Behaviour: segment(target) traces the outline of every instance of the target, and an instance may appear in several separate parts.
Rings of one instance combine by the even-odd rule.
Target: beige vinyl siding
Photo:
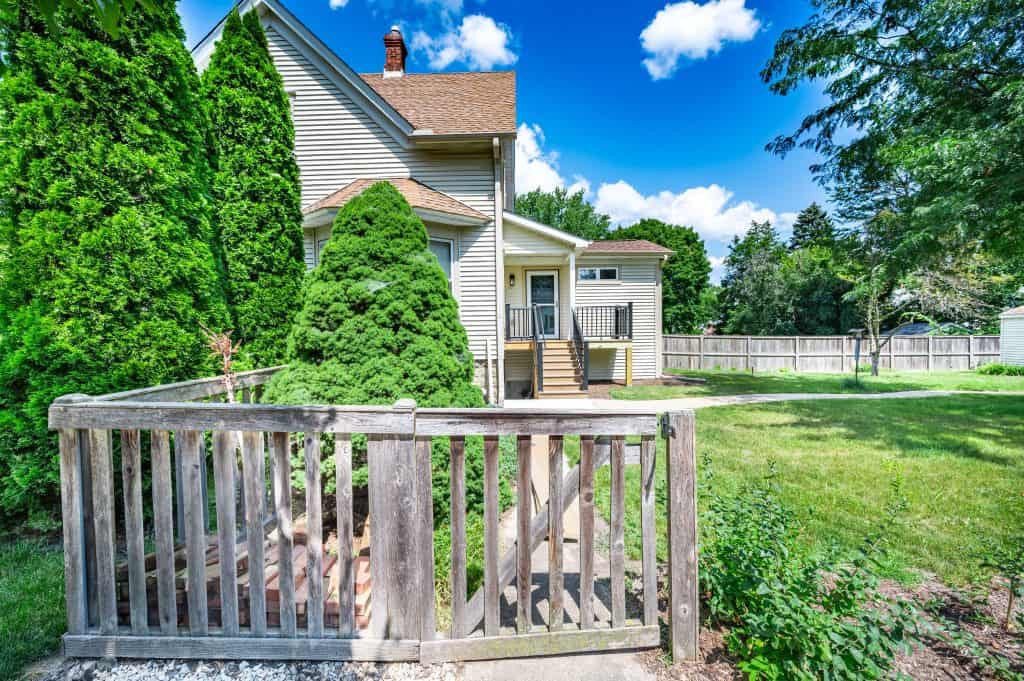
[[[365,111],[290,39],[290,31],[271,17],[266,17],[265,24],[271,55],[288,91],[292,94],[292,108],[296,137],[296,155],[302,182],[302,202],[307,205],[362,177],[412,177],[490,216],[494,215],[495,180],[493,159],[490,154],[450,154],[405,148]],[[469,336],[470,348],[477,360],[484,361],[486,342],[490,338],[493,357],[497,347],[496,226],[491,222],[484,226],[459,228],[458,281],[460,316]],[[313,235],[307,230],[307,265],[310,258],[309,248]]]
[[[633,302],[633,375],[634,379],[653,378],[658,376],[658,345],[660,334],[658,287],[660,260],[656,258],[626,257],[619,259],[605,257],[583,256],[577,258],[577,268],[603,265],[619,267],[619,281],[576,282],[576,300],[578,306],[599,305],[623,305]],[[591,353],[590,374],[593,380],[625,380],[625,350],[595,349]]]
[[[1017,316],[1013,317],[1006,317],[1001,320],[1000,353],[1000,362],[1004,364],[1024,366],[1024,316]]]
[[[529,230],[510,224],[506,222],[504,230],[504,252],[506,256],[553,256],[568,257],[568,247],[564,244]]]

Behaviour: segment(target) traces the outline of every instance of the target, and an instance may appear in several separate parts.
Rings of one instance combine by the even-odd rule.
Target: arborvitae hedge
[[[56,438],[46,430],[46,407],[60,394],[80,392],[93,394],[195,377],[211,369],[198,322],[222,329],[228,321],[208,217],[209,176],[206,127],[199,98],[199,81],[172,0],[152,0],[152,11],[139,6],[126,17],[119,39],[113,39],[90,18],[59,11],[54,34],[27,1],[0,5],[0,50],[7,67],[0,85],[0,514],[19,515],[57,505],[58,479]]]
[[[424,225],[398,191],[388,182],[379,182],[351,200],[339,212],[318,267],[307,276],[303,290],[303,303],[289,338],[289,366],[274,376],[267,389],[267,401],[291,404],[350,404],[389,405],[401,398],[413,398],[421,407],[477,407],[485,404],[480,389],[473,384],[474,367],[465,330],[461,324],[456,303],[440,265],[428,249],[428,239]],[[448,510],[447,441],[434,443],[434,490],[435,514],[447,519]],[[482,457],[479,442],[467,443],[467,489],[477,494],[468,500],[471,507],[479,505],[482,488]],[[364,481],[365,467],[354,479]]]
[[[213,182],[214,222],[220,236],[227,268],[227,293],[235,331],[233,336],[256,364],[268,367],[283,361],[291,323],[300,301],[300,290],[304,270],[299,170],[293,154],[294,134],[289,102],[282,80],[272,62],[265,35],[256,12],[248,12],[244,19],[232,10],[208,66],[202,75],[203,97],[210,121],[216,169]]]

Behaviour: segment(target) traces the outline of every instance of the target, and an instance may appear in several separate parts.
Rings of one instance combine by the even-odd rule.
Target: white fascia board
[[[590,245],[591,242],[553,227],[535,221],[524,217],[510,211],[503,211],[503,220],[509,224],[531,231],[569,246],[578,252]]]
[[[379,123],[404,147],[410,147],[410,136],[415,129],[350,67],[277,0],[241,0],[236,7],[241,14],[254,10],[262,10],[272,15],[290,35],[296,48]],[[213,52],[216,41],[221,37],[226,16],[191,51],[198,70],[204,70]]]

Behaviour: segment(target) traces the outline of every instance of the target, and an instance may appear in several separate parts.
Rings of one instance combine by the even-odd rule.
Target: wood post
[[[669,562],[668,575],[670,596],[669,613],[670,641],[674,661],[693,660],[698,656],[698,622],[699,616],[698,589],[696,479],[695,418],[692,410],[666,413],[664,430],[667,438],[667,472],[668,494]]]
[[[60,462],[64,552],[66,609],[69,634],[83,634],[88,626],[88,603],[85,562],[85,530],[83,526],[81,465],[80,461],[79,432],[72,429],[61,429],[60,434]]]

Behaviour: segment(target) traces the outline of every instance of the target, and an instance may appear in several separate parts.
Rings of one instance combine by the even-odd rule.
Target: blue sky
[[[287,0],[286,5],[343,59],[360,72],[381,71],[383,61],[382,36],[392,24],[400,25],[411,48],[409,71],[516,69],[520,132],[517,153],[517,190],[560,185],[586,188],[589,199],[621,225],[649,216],[694,226],[703,235],[714,263],[727,253],[728,239],[745,229],[751,218],[771,219],[785,232],[795,213],[814,200],[827,203],[807,169],[815,156],[802,150],[780,160],[763,149],[776,134],[792,131],[803,117],[823,102],[820,90],[809,87],[783,98],[770,93],[758,75],[782,30],[801,24],[811,13],[809,2],[776,0],[636,1],[611,3],[502,0]],[[232,0],[180,0],[179,7],[191,47],[231,8]]]

